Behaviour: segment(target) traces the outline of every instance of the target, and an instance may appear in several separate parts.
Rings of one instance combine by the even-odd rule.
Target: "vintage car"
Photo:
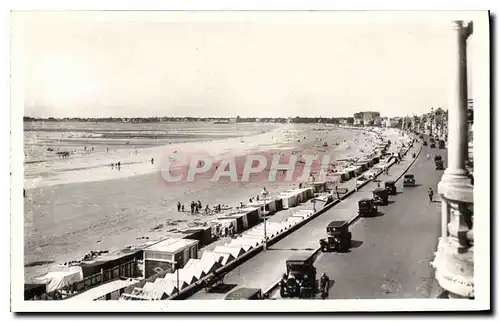
[[[349,231],[349,225],[347,221],[331,221],[326,228],[327,234],[327,238],[321,239],[320,242],[321,251],[326,252],[332,250],[341,252],[345,252],[349,250],[351,242],[352,235]]]
[[[415,179],[413,174],[406,174],[404,175],[403,186],[415,186]]]
[[[434,137],[430,137],[430,139],[429,139],[431,143],[435,143],[435,138]]]
[[[314,297],[317,289],[316,274],[316,269],[313,264],[313,257],[311,253],[295,254],[286,261],[286,274],[284,274],[280,283],[280,296],[283,298],[287,297],[310,298]]]
[[[396,189],[395,182],[391,180],[389,180],[384,183],[384,187],[390,196],[391,195],[396,195]]]
[[[423,141],[423,145],[426,146],[428,145],[427,141]]]
[[[376,188],[373,192],[373,197],[372,199],[374,204],[379,205],[388,205],[388,193],[386,189],[382,188]]]
[[[439,144],[438,142],[439,146],[439,149],[445,149],[445,141],[443,140],[439,140]]]
[[[436,144],[434,142],[430,144],[430,147],[431,149],[436,148]]]
[[[444,170],[444,163],[441,156],[439,155],[435,155],[434,159],[435,165],[435,169],[438,170]]]
[[[444,164],[443,160],[437,160],[439,161],[435,161],[435,169],[438,170],[444,170]]]
[[[263,299],[262,293],[261,289],[251,288],[238,288],[237,290],[233,291],[226,295],[225,300],[259,300]]]
[[[372,217],[377,215],[378,213],[378,207],[373,203],[371,199],[365,198],[364,198],[358,201],[358,212],[361,217]]]

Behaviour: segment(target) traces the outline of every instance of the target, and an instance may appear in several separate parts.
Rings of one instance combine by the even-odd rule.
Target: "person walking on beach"
[[[195,214],[194,213],[195,204],[194,201],[191,201],[190,208],[191,206],[191,214]]]
[[[154,164],[154,158],[151,158],[151,164]]]
[[[118,171],[119,169],[120,171],[121,164],[120,160],[117,164]]]
[[[429,188],[428,194],[429,198],[429,202],[432,202],[433,200],[433,192],[432,188]]]
[[[111,168],[114,169],[114,163],[111,163]]]
[[[181,210],[181,206],[180,202],[177,202],[177,209],[179,213]]]

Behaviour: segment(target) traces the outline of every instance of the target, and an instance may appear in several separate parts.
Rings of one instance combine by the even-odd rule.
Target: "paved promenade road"
[[[325,236],[326,231],[325,227],[330,221],[342,219],[348,220],[354,217],[357,211],[357,201],[362,198],[366,197],[371,198],[372,192],[377,186],[377,182],[370,182],[359,190],[358,192],[350,196],[334,207],[323,214],[315,218],[302,227],[271,246],[268,250],[260,253],[240,265],[225,276],[224,283],[227,287],[227,291],[236,289],[238,287],[249,287],[265,289],[272,285],[276,282],[285,271],[285,261],[292,255],[298,252],[305,252],[312,253],[319,245],[319,240]],[[406,169],[412,160],[412,153],[418,151],[419,146],[417,143],[408,153],[402,162],[391,167],[388,175],[383,175],[379,176],[379,180],[383,181],[391,179],[393,180],[400,176],[402,172]],[[192,296],[190,299],[222,299],[228,293],[224,291],[218,293],[207,293],[203,289]],[[398,190],[402,192],[402,185],[398,183]],[[369,267],[369,262],[366,262],[363,267]],[[373,220],[380,220],[385,217],[378,217]],[[335,263],[329,263],[326,265],[335,266]],[[358,239],[355,232],[353,239]],[[319,268],[317,272],[323,272]],[[439,230],[439,226],[435,229]]]
[[[325,272],[334,282],[329,294],[330,299],[350,299],[359,298],[363,299],[386,298],[424,298],[435,297],[440,290],[434,279],[434,273],[429,264],[432,260],[440,234],[440,203],[436,200],[433,204],[429,202],[427,192],[430,186],[435,192],[443,171],[434,169],[433,156],[437,153],[443,156],[446,169],[447,161],[446,151],[424,147],[419,157],[407,173],[415,173],[417,187],[403,189],[402,182],[398,183],[398,191],[403,192],[393,197],[394,203],[382,208],[385,214],[377,218],[367,218],[359,220],[350,227],[357,247],[345,254],[331,253],[320,254],[317,259],[315,265],[319,273]],[[431,159],[426,159],[427,152],[431,155]]]

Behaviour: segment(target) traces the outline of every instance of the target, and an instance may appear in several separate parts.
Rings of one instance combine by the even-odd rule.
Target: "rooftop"
[[[118,290],[129,286],[137,282],[137,279],[131,279],[121,280],[121,279],[106,283],[90,289],[67,299],[67,301],[75,300],[76,301],[92,301],[97,299],[108,294]]]
[[[144,250],[151,251],[156,251],[167,252],[171,253],[183,248],[185,248],[194,245],[198,243],[198,240],[188,239],[168,238],[164,240],[163,240],[148,247]]]

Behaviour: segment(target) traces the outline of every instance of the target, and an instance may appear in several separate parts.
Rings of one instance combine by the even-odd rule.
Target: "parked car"
[[[435,165],[435,169],[438,170],[444,170],[444,163],[441,156],[440,155],[436,155],[434,158]]]
[[[405,174],[404,176],[403,185],[404,187],[409,186],[415,186],[415,179],[413,174]]]
[[[376,188],[373,192],[373,203],[377,205],[387,205],[388,203],[388,193],[386,189],[382,188]]]
[[[377,215],[378,213],[378,207],[374,204],[372,200],[367,198],[365,198],[358,201],[358,210],[359,216],[364,217],[373,217]]]
[[[321,239],[320,242],[321,251],[326,252],[332,250],[343,252],[348,251],[350,247],[352,235],[349,231],[349,226],[347,221],[331,221],[326,228],[327,234],[327,238]]]
[[[317,289],[316,276],[316,269],[313,264],[313,260],[311,254],[306,253],[304,254],[299,254],[291,256],[286,262],[286,272],[280,282],[280,296],[283,298],[287,297],[312,298],[315,294]]]
[[[384,186],[389,195],[396,195],[396,189],[395,182],[391,180],[389,180],[384,183]]]

